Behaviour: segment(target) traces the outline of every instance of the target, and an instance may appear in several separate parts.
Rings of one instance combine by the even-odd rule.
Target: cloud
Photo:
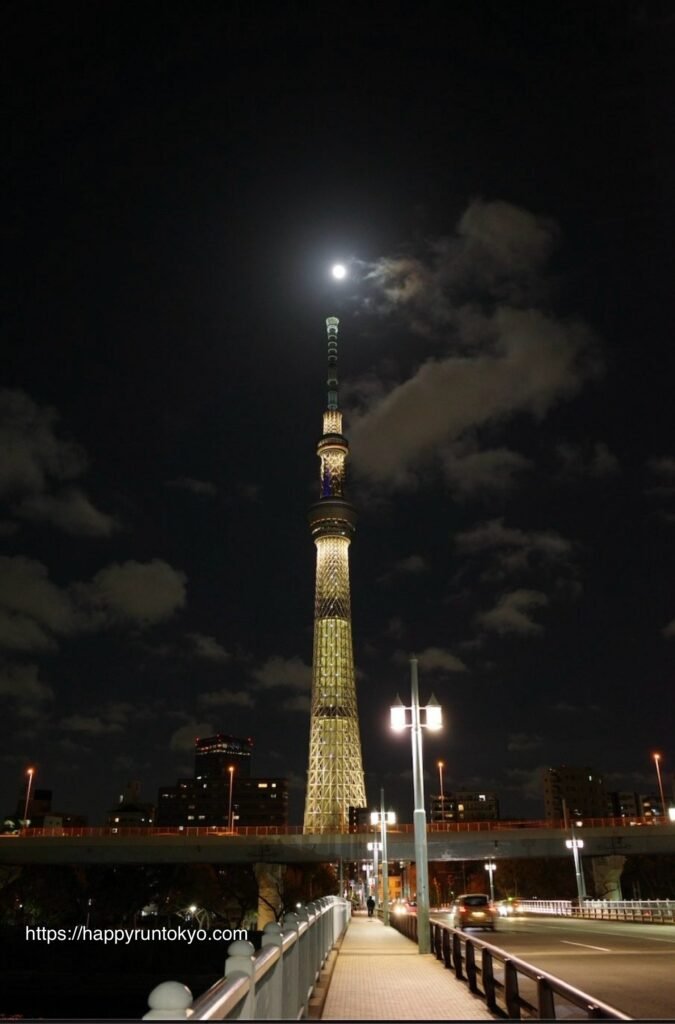
[[[610,450],[604,442],[595,442],[590,452],[569,444],[559,444],[556,449],[556,453],[563,463],[563,475],[570,477],[585,476],[598,479],[614,475],[620,471],[620,464],[618,459]]]
[[[20,556],[10,557],[0,555],[0,646],[10,650],[35,651],[55,649],[54,635],[63,636],[74,634],[81,625],[80,618],[68,593],[60,589],[49,580],[47,569],[42,563]]]
[[[229,660],[231,656],[213,637],[197,633],[186,633],[187,639],[191,641],[195,653],[198,657],[213,661],[222,662]]]
[[[437,647],[428,647],[418,655],[418,664],[421,669],[427,671],[452,672],[462,672],[467,671],[466,665],[457,657],[449,651],[445,649]]]
[[[71,487],[52,493],[54,486],[82,475],[87,467],[87,457],[82,447],[73,441],[60,439],[56,433],[58,413],[50,407],[39,407],[24,391],[0,389],[0,446],[4,454],[0,464],[0,498],[10,502],[10,512],[18,518],[47,523],[73,535],[108,536],[119,526],[114,518],[98,510],[80,488]]]
[[[541,747],[544,741],[542,736],[534,734],[520,733],[509,733],[507,740],[507,750],[510,752],[523,752],[532,750]]]
[[[502,635],[509,634],[531,635],[542,632],[542,627],[531,618],[528,613],[532,609],[547,606],[549,602],[545,594],[538,591],[522,589],[518,589],[502,595],[494,608],[477,616],[476,621],[485,629]]]
[[[469,496],[483,490],[506,491],[513,487],[516,481],[516,476],[532,467],[531,461],[518,453],[505,448],[467,451],[465,444],[457,444],[446,449],[441,456],[445,476],[453,490],[461,496]]]
[[[309,696],[302,694],[297,694],[284,700],[281,706],[282,710],[287,711],[294,712],[309,713],[311,709],[311,704]]]
[[[25,498],[13,507],[12,511],[20,518],[37,522],[46,522],[70,534],[86,536],[110,536],[119,526],[115,518],[97,510],[82,491],[75,488],[71,488],[54,495],[44,494],[36,494]]]
[[[395,572],[406,574],[417,574],[425,571],[429,568],[424,558],[419,555],[413,554],[398,560],[391,569]]]
[[[49,580],[47,567],[40,562],[20,556],[0,556],[0,649],[27,652],[38,652],[56,650],[58,638],[72,636],[124,621],[139,625],[151,625],[164,620],[185,603],[185,576],[164,562],[112,564],[98,573],[90,583],[75,583],[65,588],[59,588]]]
[[[484,351],[474,355],[428,360],[410,377],[364,411],[352,413],[350,434],[355,471],[377,482],[396,486],[409,485],[439,446],[446,447],[477,429],[524,412],[541,419],[555,403],[578,393],[589,370],[583,366],[583,356],[591,341],[588,329],[581,324],[556,322],[539,311],[501,308],[483,322]]]
[[[131,560],[121,564],[113,563],[96,574],[91,583],[83,586],[79,592],[93,605],[114,621],[129,621],[141,625],[152,625],[170,618],[177,610],[186,605],[186,575],[159,558],[147,563],[141,563]]]
[[[24,391],[0,389],[0,445],[3,451],[3,458],[0,462],[0,495],[43,492],[51,479],[67,480],[78,476],[86,469],[87,459],[83,449],[75,443],[57,438],[55,431],[58,415],[55,410],[49,407],[40,408]]]
[[[76,713],[65,717],[59,722],[59,729],[64,731],[95,736],[111,733],[117,733],[127,729],[131,719],[136,720],[149,717],[136,705],[122,701],[111,701],[97,709],[91,714]]]
[[[190,491],[192,493],[201,497],[209,496],[210,497],[215,496],[218,492],[216,485],[209,481],[204,481],[189,477],[181,477],[166,482],[166,486]]]
[[[195,742],[200,737],[213,735],[214,731],[211,723],[205,722],[199,722],[194,719],[179,728],[170,736],[169,746],[172,751],[183,752],[194,752]]]
[[[473,554],[488,551],[498,551],[497,560],[502,570],[509,571],[526,569],[538,564],[569,563],[574,549],[572,543],[554,530],[538,531],[525,531],[521,529],[505,526],[502,517],[482,522],[472,529],[456,534],[455,544],[459,552]]]
[[[92,715],[73,714],[62,719],[59,723],[59,728],[63,731],[87,734],[94,736],[112,732],[122,732],[122,727],[120,723],[107,721],[98,716]]]
[[[54,692],[49,685],[40,680],[38,666],[34,664],[5,664],[0,667],[0,697],[13,701],[15,710],[21,715],[27,717],[32,717],[39,712],[43,711],[45,705],[54,699]]]
[[[408,378],[385,389],[373,388],[371,377],[351,389],[356,407],[349,415],[353,468],[361,477],[391,487],[412,486],[443,452],[450,482],[466,493],[486,485],[508,486],[515,472],[527,467],[523,457],[498,449],[488,457],[496,471],[495,479],[480,461],[479,431],[524,413],[541,420],[555,404],[575,396],[589,378],[599,372],[595,338],[584,322],[559,319],[541,306],[548,289],[544,271],[559,234],[555,222],[504,202],[473,201],[459,220],[454,235],[429,242],[421,255],[386,256],[372,264],[365,275],[372,294],[366,303],[368,311],[402,320],[406,327],[433,340],[435,355],[414,367]],[[473,455],[455,448],[470,441]]]
[[[198,699],[199,705],[205,707],[215,707],[231,705],[250,708],[254,707],[254,701],[252,695],[247,691],[232,691],[224,688],[219,690],[207,692],[200,695]]]
[[[312,667],[306,664],[296,655],[288,659],[279,656],[269,657],[263,665],[253,671],[252,675],[262,689],[270,689],[280,687],[285,687],[302,691],[311,689],[312,677]]]
[[[663,480],[670,483],[675,484],[675,458],[667,456],[655,457],[649,459],[647,464],[650,471]]]

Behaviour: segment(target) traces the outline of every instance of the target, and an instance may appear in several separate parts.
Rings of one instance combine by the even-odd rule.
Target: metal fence
[[[229,1019],[260,1020],[299,1019],[307,1016],[311,996],[330,952],[347,927],[351,910],[348,901],[335,897],[324,897],[293,914],[285,914],[282,925],[268,924],[263,931],[262,948],[256,953],[251,942],[239,941],[229,944],[224,976],[206,992],[195,1000],[188,987],[177,982],[164,982],[153,989],[148,1000],[150,1008],[142,1020],[218,1020]]]
[[[460,980],[466,982],[473,993],[482,996],[490,1012],[515,1020],[526,1018],[550,1020],[582,1016],[591,1019],[632,1020],[629,1016],[497,947],[473,936],[469,936],[441,922],[431,921],[430,925],[432,953]],[[392,926],[412,940],[417,942],[417,919],[415,915],[402,915],[391,919]]]
[[[580,906],[572,900],[518,900],[516,913],[535,914],[593,919],[628,921],[649,924],[675,924],[675,900],[608,901],[585,899]]]

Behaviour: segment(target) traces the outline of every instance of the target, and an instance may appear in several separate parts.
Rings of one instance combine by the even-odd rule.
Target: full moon
[[[333,265],[331,272],[333,277],[337,280],[341,280],[344,279],[347,273],[346,267],[342,264],[337,264]]]

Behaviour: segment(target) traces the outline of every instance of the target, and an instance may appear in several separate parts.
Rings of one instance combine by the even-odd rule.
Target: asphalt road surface
[[[675,926],[644,925],[619,922],[527,917],[516,917],[498,919],[496,933],[470,929],[465,934],[476,936],[538,967],[636,1019],[675,1020]]]

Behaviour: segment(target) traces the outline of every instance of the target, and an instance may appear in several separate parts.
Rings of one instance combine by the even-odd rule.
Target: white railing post
[[[188,1020],[191,1014],[190,1008],[194,999],[189,988],[183,984],[175,981],[168,981],[157,985],[151,992],[148,998],[149,1012],[144,1015],[143,1020]]]
[[[261,948],[272,946],[280,949],[279,959],[273,968],[273,972],[269,982],[271,1018],[283,1018],[284,964],[282,951],[283,941],[281,926],[277,923],[268,923],[263,930]]]
[[[301,1005],[300,973],[301,969],[300,961],[299,930],[300,922],[294,913],[284,914],[283,923],[283,933],[296,932],[296,940],[285,953],[283,960],[284,978],[284,1018],[298,1019]]]
[[[309,932],[309,958],[311,963],[312,977],[312,985],[314,985],[320,975],[321,967],[321,962],[319,949],[320,929],[320,920],[319,909],[316,903],[311,902],[306,905],[306,909],[309,916],[310,927]]]
[[[297,920],[306,926],[299,938],[300,949],[299,958],[300,995],[302,1000],[302,1016],[305,1016],[313,986],[313,967],[311,955],[311,940],[309,915],[305,907],[297,909]]]
[[[227,958],[225,964],[225,979],[230,979],[239,975],[247,976],[249,980],[249,991],[241,1006],[241,1011],[239,1015],[241,1019],[253,1020],[256,1018],[254,966],[254,959],[255,949],[252,943],[242,940],[232,942],[228,947]]]

